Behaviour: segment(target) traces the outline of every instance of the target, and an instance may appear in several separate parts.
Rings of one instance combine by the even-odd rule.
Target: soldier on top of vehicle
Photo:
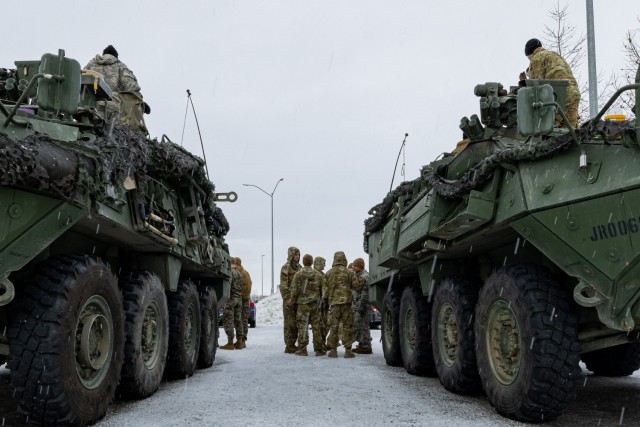
[[[520,74],[521,81],[527,78],[532,79],[566,80],[568,84],[566,91],[566,105],[565,114],[572,127],[577,127],[578,123],[578,107],[580,99],[580,91],[570,66],[565,59],[556,52],[548,51],[542,47],[541,41],[532,37],[525,45],[525,54],[530,61],[527,71]],[[561,127],[565,126],[561,120],[561,116],[556,115],[556,126]]]
[[[118,58],[118,52],[112,45],[108,45],[103,51],[102,55],[98,54],[85,66],[85,70],[92,70],[101,74],[112,91],[112,100],[106,103],[108,117],[114,116],[118,117],[118,123],[129,126],[132,130],[141,131],[147,134],[149,133],[145,124],[143,114],[150,114],[150,108],[147,103],[143,101],[141,90],[136,77],[132,71]]]

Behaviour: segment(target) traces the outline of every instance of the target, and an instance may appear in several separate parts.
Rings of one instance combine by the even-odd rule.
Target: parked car
[[[370,329],[377,329],[381,324],[381,315],[379,311],[373,306],[371,306],[370,321]]]
[[[249,308],[248,323],[251,328],[255,328],[256,326],[256,307],[255,302],[252,297],[250,297]],[[219,307],[219,326],[222,326],[224,311],[224,305],[223,305]]]
[[[254,301],[253,298],[250,298],[249,309],[248,321],[249,325],[252,329],[256,327],[256,306]]]

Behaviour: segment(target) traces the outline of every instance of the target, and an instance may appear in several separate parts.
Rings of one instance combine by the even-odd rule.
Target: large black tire
[[[475,310],[480,284],[476,281],[459,277],[451,277],[442,280],[435,294],[433,302],[432,325],[433,357],[440,382],[449,391],[461,394],[477,392],[482,389],[476,361],[474,324]]]
[[[383,300],[381,315],[381,339],[384,357],[387,364],[391,366],[402,366],[403,362],[400,348],[399,333],[399,323],[398,319],[399,313],[399,295],[393,290],[385,293]]]
[[[201,335],[200,352],[198,360],[198,368],[207,368],[213,365],[215,358],[218,345],[219,331],[218,323],[219,323],[218,315],[217,296],[214,289],[208,286],[200,288],[201,325]]]
[[[579,373],[580,347],[577,335],[577,318],[571,305],[571,298],[549,275],[546,269],[536,266],[513,265],[502,268],[489,277],[480,293],[476,311],[476,321],[475,325],[478,366],[484,389],[491,404],[504,416],[521,421],[532,422],[548,421],[558,417],[575,395],[575,383]]]
[[[610,377],[628,376],[640,368],[640,342],[634,342],[589,352],[582,355],[582,360],[588,369],[596,375]]]
[[[28,423],[40,425],[84,425],[93,423],[103,416],[114,397],[120,376],[123,359],[123,315],[121,298],[116,279],[107,265],[98,260],[83,256],[64,256],[49,259],[38,266],[32,279],[21,292],[15,304],[15,312],[9,332],[10,340],[9,368],[20,412],[28,417]]]
[[[201,326],[201,315],[198,291],[195,284],[189,280],[180,283],[176,292],[170,293],[168,297],[169,307],[169,348],[165,376],[170,379],[181,379],[191,376],[196,370],[200,344]]]
[[[433,376],[437,374],[433,357],[431,325],[431,315],[432,305],[422,293],[421,288],[417,285],[413,285],[404,289],[400,303],[399,318],[399,338],[403,364],[409,374],[421,376]]]
[[[163,377],[168,350],[169,320],[166,297],[164,287],[158,276],[147,272],[134,272],[121,279],[121,287],[125,316],[125,337],[124,360],[119,391],[122,397],[134,399],[144,398],[153,394],[158,389]]]

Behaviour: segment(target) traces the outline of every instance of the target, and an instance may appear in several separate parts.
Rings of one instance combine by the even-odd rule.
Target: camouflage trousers
[[[320,335],[322,335],[322,340],[327,343],[327,337],[329,334],[329,310],[325,308],[324,310],[320,310]]]
[[[298,304],[297,315],[298,341],[298,347],[306,347],[309,342],[309,325],[311,325],[313,336],[313,347],[314,351],[321,351],[325,343],[321,330],[321,313],[319,312],[317,303]]]
[[[242,307],[242,303],[241,298],[237,297],[235,298],[231,298],[225,303],[223,318],[223,327],[225,332],[229,339],[234,339],[234,327],[235,329],[235,334],[238,338],[242,338],[242,317],[241,313]]]
[[[368,301],[363,301],[354,308],[354,333],[355,339],[358,343],[358,347],[365,348],[371,347],[372,337],[371,339],[369,320],[371,308]]]
[[[246,340],[248,335],[248,327],[249,307],[250,301],[251,300],[247,299],[242,301],[242,336],[243,340]]]
[[[576,88],[568,88],[567,90],[565,108],[565,114],[572,127],[576,128],[578,124],[578,109],[580,98],[580,91]],[[556,127],[565,127],[565,125],[560,114],[557,114],[555,119]]]
[[[336,349],[338,345],[338,342],[341,338],[345,349],[350,349],[354,340],[353,335],[353,314],[350,303],[346,304],[331,305],[329,312],[329,319],[330,329],[329,336],[327,340],[327,346],[331,349]],[[342,337],[339,336],[339,328],[341,324],[343,325]]]
[[[120,123],[129,126],[132,130],[144,132],[146,135],[148,132],[144,119],[144,108],[142,99],[134,93],[130,92],[121,92],[119,95],[121,100],[120,105]]]
[[[284,341],[286,346],[294,346],[296,342],[298,333],[296,314],[297,310],[297,305],[294,304],[291,308],[287,306],[286,302],[283,301],[284,333]]]

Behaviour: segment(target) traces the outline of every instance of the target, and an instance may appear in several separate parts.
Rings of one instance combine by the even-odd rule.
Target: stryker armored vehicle
[[[595,376],[628,376],[640,366],[640,120],[612,121],[604,115],[624,91],[635,91],[637,116],[640,96],[640,68],[635,83],[618,90],[598,115],[574,130],[563,113],[566,81],[527,80],[525,85],[507,92],[496,82],[477,85],[474,94],[480,97],[480,115],[461,119],[463,138],[454,151],[423,167],[419,178],[401,184],[370,210],[365,223],[365,250],[370,256],[370,299],[382,313],[382,346],[387,365],[403,366],[410,374],[436,376],[447,390],[461,394],[483,391],[500,414],[519,421],[538,422],[556,419],[575,395],[575,383],[581,374],[580,359]],[[555,127],[558,116],[565,127]]]
[[[15,62],[15,69],[0,69],[0,365],[7,361],[18,409],[27,423],[49,425],[88,425],[103,416],[116,394],[129,398],[141,398],[154,394],[163,378],[184,378],[214,362],[218,335],[218,303],[229,297],[231,271],[229,252],[224,237],[230,227],[216,201],[235,201],[235,193],[217,193],[209,180],[204,162],[164,137],[159,141],[117,124],[107,113],[105,102],[112,98],[111,90],[99,74],[82,71],[78,62],[59,53],[43,55],[40,60]]]

